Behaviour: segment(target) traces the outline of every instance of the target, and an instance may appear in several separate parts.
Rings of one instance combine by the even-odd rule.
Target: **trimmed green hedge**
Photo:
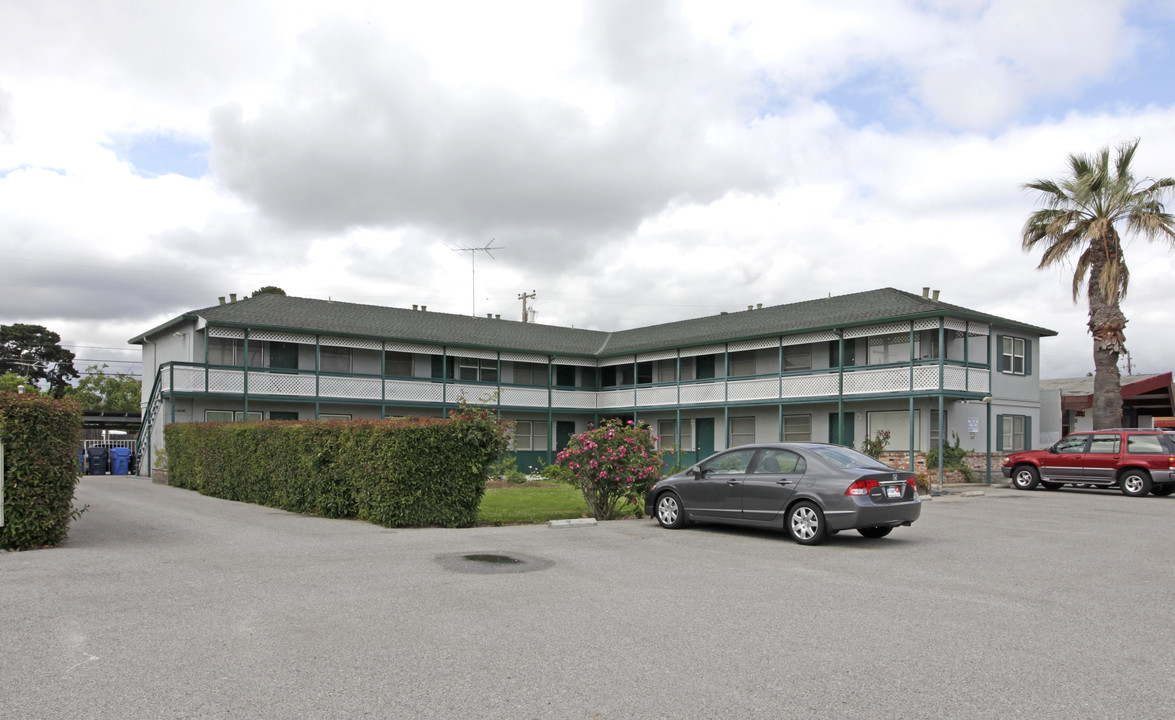
[[[80,476],[78,453],[81,438],[82,416],[80,406],[72,400],[55,400],[45,396],[29,394],[0,393],[0,439],[4,447],[4,524],[0,531],[0,547],[10,550],[23,550],[59,545],[66,540],[70,519],[75,516],[72,505],[75,489]]]
[[[334,518],[358,518],[388,527],[470,527],[476,523],[479,505],[485,490],[485,468],[499,458],[506,448],[506,426],[485,412],[464,411],[451,419],[406,418],[397,420],[234,423],[179,423],[165,427],[169,484],[216,497]]]

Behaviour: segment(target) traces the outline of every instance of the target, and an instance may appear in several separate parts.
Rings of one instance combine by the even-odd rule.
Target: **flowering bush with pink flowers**
[[[571,483],[579,488],[597,520],[610,520],[618,510],[628,505],[636,506],[638,514],[643,508],[644,495],[650,483],[660,477],[664,466],[660,452],[655,449],[654,438],[648,426],[613,419],[604,421],[598,429],[590,426],[587,431],[571,438],[566,448],[556,455],[556,464],[543,469],[545,476]]]

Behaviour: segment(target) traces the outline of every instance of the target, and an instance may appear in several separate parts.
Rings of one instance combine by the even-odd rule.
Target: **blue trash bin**
[[[129,448],[121,447],[115,447],[110,450],[111,475],[127,475],[128,473],[131,451]]]
[[[87,474],[92,475],[105,475],[107,471],[108,452],[106,448],[94,447],[88,449],[87,454],[88,463],[87,470]]]

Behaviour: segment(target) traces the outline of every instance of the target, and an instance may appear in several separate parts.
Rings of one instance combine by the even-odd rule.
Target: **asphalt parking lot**
[[[1021,492],[993,488],[981,497],[941,496],[925,503],[921,520],[879,541],[842,533],[820,547],[800,547],[781,534],[717,528],[662,529],[647,519],[560,530],[536,526],[467,529],[388,530],[360,522],[321,519],[220,500],[130,477],[87,477],[78,488],[78,501],[91,507],[73,527],[66,548],[0,555],[0,715],[6,718],[759,718],[1169,718],[1175,715],[1175,646],[1169,614],[1175,594],[1175,497],[1131,499],[1110,491]],[[516,556],[523,564],[461,562],[469,554]]]

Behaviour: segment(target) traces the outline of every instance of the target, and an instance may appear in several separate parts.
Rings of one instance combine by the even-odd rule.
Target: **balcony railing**
[[[844,397],[944,391],[986,393],[990,391],[988,368],[932,363],[878,367],[845,368],[843,375],[835,369],[796,374],[722,378],[619,388],[549,389],[544,386],[503,385],[432,379],[394,379],[369,376],[256,369],[245,370],[184,363],[166,363],[161,374],[161,391],[174,394],[246,395],[253,396],[307,400],[382,402],[402,404],[453,405],[463,398],[467,402],[491,402],[496,392],[500,406],[526,408],[572,410],[606,410],[783,401],[809,398],[815,400],[834,398],[843,392]]]

